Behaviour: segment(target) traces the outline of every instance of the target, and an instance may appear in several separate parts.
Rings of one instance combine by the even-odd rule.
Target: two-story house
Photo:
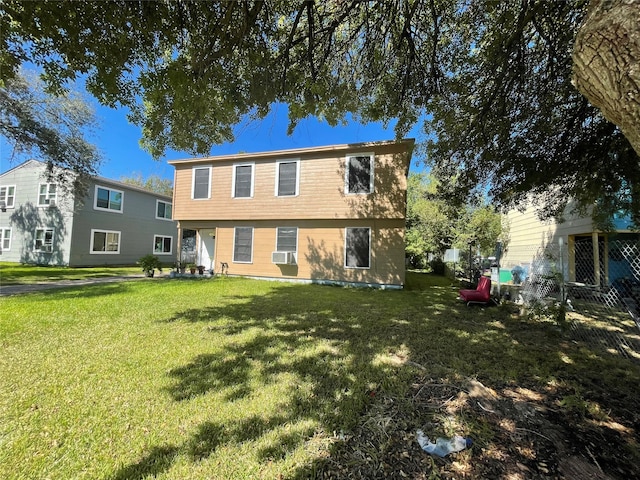
[[[176,222],[172,220],[172,198],[119,182],[100,177],[91,177],[85,196],[81,199],[71,192],[66,193],[55,183],[50,183],[45,176],[46,164],[35,160],[29,160],[1,174],[0,181],[0,259],[4,261],[46,265],[88,266],[111,265],[134,265],[140,257],[150,253],[156,254],[162,262],[173,263],[175,258],[177,233]]]
[[[178,222],[181,262],[194,260],[208,269],[219,271],[224,267],[228,274],[272,279],[322,283],[352,284],[399,288],[403,286],[405,277],[404,241],[407,177],[414,140],[405,140],[328,146],[169,161],[175,167],[174,188],[174,217]]]

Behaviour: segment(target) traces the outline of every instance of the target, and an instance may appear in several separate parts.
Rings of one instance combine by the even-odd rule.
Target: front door
[[[200,229],[200,251],[198,264],[204,266],[206,270],[214,271],[215,261],[215,239],[216,229]]]

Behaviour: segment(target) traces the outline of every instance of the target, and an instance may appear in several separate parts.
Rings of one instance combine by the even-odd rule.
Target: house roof
[[[19,169],[28,167],[29,166],[41,166],[45,163],[34,159],[29,159],[19,164],[0,174],[0,178]]]
[[[105,184],[105,183],[125,189],[133,190],[171,200],[172,197],[151,191],[140,187],[104,177],[98,176],[92,176],[91,180],[96,183],[100,183]],[[29,159],[14,167],[0,174],[0,178],[21,168],[34,167],[42,167],[46,166],[46,163],[35,159]]]
[[[408,139],[342,144],[301,148],[250,153],[243,152],[235,154],[179,159],[168,161],[170,165],[178,165],[186,163],[198,163],[235,160],[248,160],[267,159],[277,157],[290,157],[305,156],[310,154],[327,153],[345,153],[349,151],[363,151],[383,147],[391,147],[399,145],[406,145],[406,149],[410,151],[415,143],[415,139],[409,137]]]
[[[106,183],[123,188],[137,191],[159,197],[165,198],[171,200],[172,197],[148,190],[144,188],[115,180],[109,179],[105,177],[95,176],[91,177],[94,182],[99,183]]]

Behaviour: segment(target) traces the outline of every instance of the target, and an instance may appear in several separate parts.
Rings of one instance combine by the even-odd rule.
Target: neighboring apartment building
[[[86,196],[79,200],[70,193],[66,193],[54,183],[49,183],[45,176],[46,165],[40,161],[29,160],[0,175],[0,204],[3,208],[0,214],[0,261],[47,265],[87,266],[110,265],[134,265],[140,257],[150,253],[157,255],[161,261],[170,264],[175,261],[177,232],[176,223],[172,219],[172,198],[102,177],[93,177],[89,183]]]
[[[169,161],[175,168],[174,191],[174,217],[178,222],[181,262],[195,262],[217,272],[228,265],[228,274],[263,278],[310,282],[366,285],[399,288],[403,286],[405,277],[404,241],[407,177],[414,141],[408,140],[340,145]]]
[[[524,270],[524,277],[540,273],[547,274],[551,271],[561,272],[566,281],[602,286],[609,286],[621,278],[640,282],[640,234],[631,230],[629,218],[614,218],[615,232],[599,232],[590,217],[565,214],[565,222],[559,223],[553,220],[545,221],[539,220],[532,206],[523,211],[510,211],[506,217],[509,228],[509,240],[505,254],[501,260],[501,271],[506,272],[518,266]]]

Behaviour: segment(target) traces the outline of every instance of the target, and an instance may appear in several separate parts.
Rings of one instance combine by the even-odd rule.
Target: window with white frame
[[[371,229],[367,227],[347,227],[345,234],[345,267],[350,268],[370,268],[371,240]]]
[[[124,192],[113,188],[96,185],[95,192],[94,209],[99,210],[122,213],[123,211],[123,204]]]
[[[235,227],[234,232],[233,261],[237,263],[252,263],[252,258],[253,232],[253,227]]]
[[[90,254],[120,254],[120,244],[121,232],[104,230],[92,229],[91,231]]]
[[[280,161],[276,163],[276,196],[294,196],[298,195],[299,181],[299,162],[297,159],[292,161]]]
[[[276,251],[287,252],[297,252],[297,247],[298,227],[277,227]]]
[[[0,186],[0,203],[4,202],[5,208],[13,208],[15,205],[15,193],[16,185],[8,185],[6,186]]]
[[[156,218],[161,219],[172,220],[172,205],[171,203],[159,200],[156,200]]]
[[[173,238],[170,236],[154,235],[154,254],[172,254],[172,246]]]
[[[233,189],[232,194],[233,198],[249,198],[253,197],[254,181],[253,183],[254,164],[237,164],[233,166]]]
[[[53,229],[49,228],[38,228],[35,233],[34,252],[42,252],[49,253],[53,251],[53,239],[54,233]]]
[[[194,167],[192,170],[192,199],[209,199],[210,195],[211,175],[212,169],[209,165],[204,167]]]
[[[345,193],[350,194],[368,194],[373,192],[374,154],[358,154],[346,157],[345,188]]]
[[[39,185],[38,206],[42,207],[51,205],[56,203],[57,197],[57,185],[54,183],[44,183]]]
[[[0,247],[1,251],[8,251],[11,249],[11,245],[12,229],[10,228],[0,228]]]

